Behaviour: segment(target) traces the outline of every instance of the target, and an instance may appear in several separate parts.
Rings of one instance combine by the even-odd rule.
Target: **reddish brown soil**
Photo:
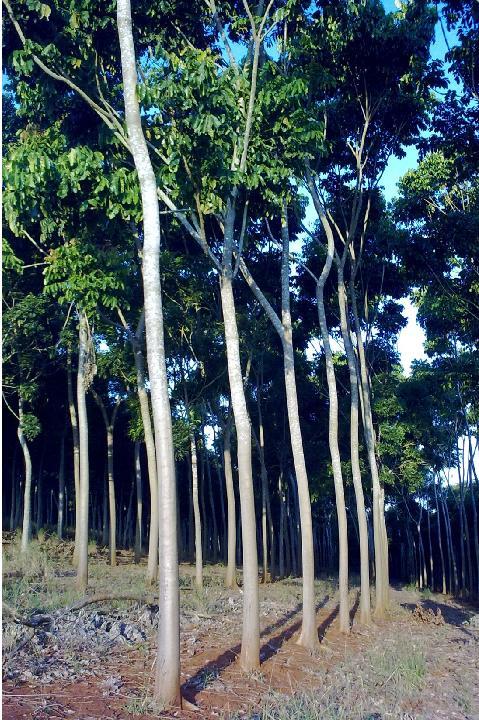
[[[417,594],[405,591],[393,591],[393,611],[388,619],[367,628],[358,627],[354,621],[357,608],[356,593],[352,598],[353,629],[349,637],[339,633],[336,619],[338,608],[335,598],[325,598],[319,603],[317,616],[321,648],[314,656],[295,643],[300,621],[300,606],[280,617],[273,613],[262,618],[261,670],[254,675],[244,675],[239,666],[240,614],[207,619],[186,627],[182,635],[182,688],[184,699],[198,710],[180,709],[159,715],[187,719],[227,717],[234,712],[247,713],[258,709],[271,689],[290,695],[298,691],[315,691],[340,663],[357,660],[359,668],[365,654],[373,644],[387,643],[402,635],[420,646],[426,659],[427,673],[422,690],[403,704],[404,718],[435,718],[470,720],[479,718],[479,631],[462,624],[471,615],[462,606],[450,600],[438,600],[438,596],[421,602],[434,610],[441,609],[446,624],[438,625],[415,621],[412,613],[417,601]],[[145,706],[145,712],[141,714],[141,706],[132,708],[132,698],[151,697],[154,672],[154,640],[142,649],[116,649],[102,667],[96,668],[96,676],[76,683],[61,682],[43,686],[33,682],[18,684],[6,680],[3,687],[3,716],[6,720],[60,718],[72,718],[76,720],[135,718],[142,720],[156,716]],[[109,676],[119,681],[110,694],[104,683]]]

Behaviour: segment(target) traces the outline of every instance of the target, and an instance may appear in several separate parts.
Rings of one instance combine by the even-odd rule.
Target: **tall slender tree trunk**
[[[199,500],[201,508],[200,515],[204,520],[204,522],[201,530],[202,548],[202,553],[205,558],[208,558],[209,552],[209,533],[210,525],[206,511],[205,498],[205,459],[204,452],[201,452],[201,445],[200,447],[200,458],[199,489]]]
[[[472,446],[470,434],[469,435],[469,450],[468,475],[471,500],[473,523],[473,531],[475,555],[476,564],[475,565],[475,574],[476,572],[475,584],[473,588],[473,592],[476,598],[479,598],[479,542],[478,521],[476,501],[473,480],[473,465]]]
[[[144,237],[142,270],[144,290],[147,354],[157,456],[157,475],[159,483],[159,543],[161,562],[159,575],[160,611],[156,668],[155,700],[166,705],[181,704],[180,685],[179,591],[177,532],[176,484],[172,428],[165,355],[160,268],[160,221],[156,181],[143,132],[136,90],[137,80],[137,70],[132,28],[130,0],[117,0],[117,20],[124,91],[125,115],[130,146],[138,175],[142,200]]]
[[[201,517],[199,504],[198,481],[198,470],[196,444],[193,431],[190,427],[190,445],[191,463],[192,485],[193,510],[195,534],[195,584],[198,589],[203,589],[203,564],[202,541],[202,536]]]
[[[109,539],[110,561],[111,567],[116,566],[116,502],[114,476],[113,449],[113,426],[109,425],[107,428],[107,451],[108,473],[108,486],[109,508],[109,524],[110,534]]]
[[[203,428],[203,444],[206,466],[206,474],[208,481],[208,498],[212,522],[211,524],[212,542],[212,559],[213,563],[216,563],[218,558],[218,538],[219,538],[216,514],[216,510],[213,495],[211,469],[209,455],[206,445],[206,436],[204,432],[204,426]]]
[[[133,534],[133,497],[135,489],[135,479],[133,479],[132,482],[129,495],[128,504],[126,510],[123,534],[119,533],[123,548],[127,548],[131,546]]]
[[[73,565],[76,567],[78,563],[79,547],[79,537],[80,521],[79,517],[80,509],[80,447],[78,423],[77,413],[74,399],[73,388],[71,347],[67,346],[67,381],[68,403],[71,427],[72,431],[73,459],[74,482],[75,494],[75,538],[73,558]]]
[[[369,623],[371,619],[369,564],[369,551],[368,528],[360,466],[359,447],[359,384],[356,360],[349,330],[347,307],[347,295],[344,280],[342,263],[339,263],[337,268],[338,276],[338,294],[341,330],[348,364],[351,398],[350,421],[350,444],[352,475],[357,510],[360,552],[360,583],[361,587],[360,604],[360,621],[365,624]]]
[[[384,515],[384,495],[380,484],[376,453],[376,441],[372,415],[368,372],[364,345],[362,336],[354,284],[355,270],[354,266],[350,289],[351,306],[353,313],[358,352],[359,372],[361,395],[363,410],[362,414],[368,459],[372,481],[373,509],[373,523],[375,562],[375,576],[376,593],[375,616],[379,618],[383,617],[389,605],[389,585],[387,537]]]
[[[430,581],[430,586],[432,591],[434,592],[435,586],[434,569],[434,565],[432,545],[431,525],[430,508],[430,503],[428,498],[427,517],[428,546],[429,552],[429,559]]]
[[[243,619],[241,653],[241,667],[248,672],[259,667],[259,605],[258,572],[255,507],[253,487],[252,468],[251,426],[246,404],[241,367],[239,341],[232,284],[232,269],[231,265],[233,234],[234,213],[230,208],[225,226],[225,252],[224,266],[220,281],[220,287],[226,343],[228,371],[232,405],[236,428],[238,461],[243,556]]]
[[[283,474],[281,469],[279,474],[278,483],[278,492],[280,501],[279,538],[279,574],[282,579],[285,575],[285,547],[284,543],[285,527],[285,498],[283,486]]]
[[[329,402],[329,446],[333,472],[338,525],[339,543],[339,624],[341,632],[349,632],[350,623],[349,610],[348,575],[348,552],[347,519],[338,435],[338,398],[333,358],[330,343],[324,301],[324,287],[329,276],[334,256],[334,239],[332,231],[325,216],[322,211],[320,218],[327,237],[327,254],[325,263],[316,287],[316,296],[319,322],[325,357]]]
[[[79,310],[79,350],[77,382],[78,432],[79,437],[80,481],[80,495],[79,510],[78,549],[77,572],[76,585],[80,591],[85,592],[88,585],[88,541],[89,519],[89,459],[88,436],[88,423],[86,401],[87,376],[89,361],[89,346],[90,342],[87,317],[83,310]]]
[[[224,427],[223,442],[223,457],[225,472],[226,494],[226,500],[228,520],[228,550],[225,581],[225,587],[230,588],[236,587],[236,509],[235,494],[233,482],[233,470],[231,464],[231,424],[233,419],[230,410]]]
[[[158,569],[158,535],[159,531],[158,516],[159,508],[157,466],[155,443],[150,414],[150,405],[145,385],[145,364],[141,341],[143,333],[143,313],[135,335],[130,334],[134,357],[136,372],[137,391],[144,434],[147,461],[150,496],[150,519],[147,573],[147,583],[151,585],[156,581]]]
[[[438,501],[437,492],[436,477],[434,477],[434,492],[436,511],[437,534],[441,563],[442,591],[443,596],[447,593],[446,578],[445,562],[442,541],[441,525],[440,514],[440,510]],[[450,586],[451,584],[451,578],[450,580]]]
[[[281,327],[276,327],[282,340],[285,384],[289,428],[297,488],[297,498],[299,513],[297,520],[301,526],[301,560],[303,581],[302,588],[303,593],[302,624],[298,644],[313,650],[319,645],[316,621],[314,581],[314,548],[312,527],[311,504],[299,414],[296,383],[290,302],[290,271],[289,248],[289,232],[286,201],[283,201],[281,216],[282,255],[281,278],[281,294],[282,300]]]
[[[257,393],[257,404],[259,427],[259,440],[255,439],[258,448],[259,454],[261,473],[261,522],[262,554],[263,566],[262,573],[262,581],[266,584],[268,577],[268,479],[264,451],[264,428],[263,424],[261,398],[263,383],[263,368],[261,363]],[[273,548],[271,548],[271,556],[272,558]]]
[[[299,512],[301,527],[301,543],[303,588],[303,604],[302,627],[298,640],[298,644],[314,650],[319,644],[316,622],[314,587],[314,553],[309,485],[305,461],[297,397],[290,302],[289,233],[286,202],[283,200],[281,214],[282,255],[281,278],[282,316],[280,319],[249,273],[243,262],[241,269],[246,281],[262,306],[280,337],[282,343],[287,409],[291,444],[298,494]]]
[[[116,566],[116,526],[117,522],[116,517],[116,499],[114,475],[114,428],[119,405],[121,401],[118,399],[109,419],[106,408],[100,397],[93,388],[92,393],[99,408],[105,425],[107,450],[107,467],[108,487],[109,509],[109,534],[110,566]]]
[[[62,434],[60,449],[60,462],[58,478],[59,485],[58,494],[58,508],[57,531],[58,539],[63,540],[64,515],[65,497],[65,435],[63,432]]]
[[[220,490],[220,498],[221,524],[222,530],[220,548],[220,555],[224,563],[227,559],[227,526],[224,491],[224,482],[222,473],[223,465],[221,461],[221,444],[217,444],[216,432],[215,434],[215,447],[218,447],[220,454],[215,464],[217,473],[218,483]]]
[[[140,453],[140,445],[139,441],[136,441],[134,447],[134,460],[136,484],[136,513],[135,536],[135,563],[140,563],[143,543],[142,533],[143,515],[143,504],[142,481]]]
[[[106,472],[106,468],[105,470],[103,479],[102,506],[102,545],[105,546],[108,544],[109,533],[108,524],[108,486]]]
[[[453,540],[448,506],[447,502],[447,498],[442,497],[442,504],[448,541],[448,547],[450,551],[451,570],[450,574],[451,578],[451,584],[454,594],[458,591],[459,586],[456,556]]]
[[[24,498],[22,536],[21,545],[21,552],[25,553],[28,549],[31,537],[31,498],[32,476],[32,466],[30,453],[26,439],[23,431],[24,411],[24,399],[19,394],[18,403],[18,412],[19,422],[17,430],[17,434],[24,458],[25,472]]]

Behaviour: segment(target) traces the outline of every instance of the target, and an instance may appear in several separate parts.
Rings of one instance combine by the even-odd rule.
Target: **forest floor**
[[[91,550],[89,594],[144,594],[144,602],[122,601],[99,602],[79,609],[68,609],[81,598],[74,588],[74,573],[71,567],[71,543],[60,544],[51,539],[33,545],[28,560],[20,560],[16,542],[4,536],[3,553],[3,716],[4,720],[68,718],[75,720],[144,720],[155,717],[192,719],[207,718],[262,720],[381,720],[439,719],[479,720],[479,609],[449,597],[403,588],[393,588],[391,610],[386,619],[364,628],[357,623],[358,590],[351,587],[351,635],[340,635],[337,626],[337,591],[335,579],[318,579],[316,590],[320,649],[314,655],[295,644],[301,617],[301,579],[291,578],[260,586],[261,616],[261,670],[246,676],[239,667],[242,609],[242,590],[226,591],[222,586],[223,566],[206,567],[204,592],[193,590],[193,567],[181,565],[181,645],[182,691],[190,709],[163,712],[152,703],[158,606],[144,584],[145,564],[134,565],[131,553],[119,552],[117,568],[108,567],[106,551]],[[18,619],[27,620],[37,627],[24,626]]]

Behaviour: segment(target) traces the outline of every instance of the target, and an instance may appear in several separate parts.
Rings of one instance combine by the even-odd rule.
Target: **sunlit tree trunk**
[[[109,418],[104,404],[99,395],[92,389],[92,393],[101,412],[105,427],[106,432],[107,454],[108,497],[109,499],[109,534],[110,566],[116,566],[116,504],[114,474],[114,428],[120,401],[118,400],[113,410],[111,418]]]
[[[344,282],[342,262],[340,262],[337,269],[338,273],[338,296],[340,312],[340,319],[341,329],[349,371],[351,399],[350,422],[350,435],[351,465],[357,512],[360,550],[360,582],[361,586],[360,605],[360,619],[362,623],[369,624],[371,617],[369,567],[369,551],[368,528],[360,466],[359,447],[359,384],[356,360],[349,330],[347,307],[347,296]]]
[[[223,450],[227,503],[227,563],[225,579],[225,585],[228,589],[236,586],[236,510],[231,457],[231,431],[232,417],[230,411],[224,429]]]
[[[282,258],[281,273],[281,320],[254,281],[243,262],[242,269],[245,279],[281,338],[283,354],[284,373],[290,438],[297,486],[299,509],[299,518],[301,525],[301,553],[303,584],[303,607],[302,626],[298,641],[303,646],[314,650],[319,644],[316,622],[314,587],[314,553],[309,485],[305,461],[299,413],[296,383],[290,302],[290,274],[289,233],[286,202],[283,200],[281,214]]]
[[[80,471],[80,491],[79,514],[78,547],[77,573],[76,584],[79,590],[85,593],[88,583],[88,541],[89,519],[89,458],[88,435],[88,423],[86,403],[86,392],[88,381],[87,377],[89,362],[89,349],[90,341],[87,317],[81,309],[79,315],[79,351],[77,381],[77,395]]]
[[[196,444],[193,430],[190,429],[190,444],[191,462],[192,484],[193,510],[195,534],[195,584],[198,589],[203,589],[203,565],[202,542],[202,536],[201,517],[199,504],[198,485],[198,474]]]
[[[18,421],[17,435],[24,456],[25,474],[24,496],[23,517],[21,549],[24,554],[28,549],[31,537],[31,498],[32,476],[32,466],[29,448],[25,437],[23,428],[24,416],[24,401],[20,394],[18,400]]]
[[[434,564],[432,546],[431,526],[430,507],[430,503],[428,498],[427,517],[427,527],[428,537],[429,559],[430,581],[430,586],[433,592],[435,588],[434,568]]]
[[[206,435],[204,431],[204,425],[203,428],[203,444],[206,467],[206,475],[208,482],[208,499],[211,517],[211,531],[212,559],[213,563],[216,563],[218,558],[218,537],[219,539],[215,504],[213,496],[212,484],[211,469],[209,455],[206,445]]]
[[[234,214],[230,199],[225,226],[225,248],[220,286],[226,344],[228,370],[232,405],[236,428],[241,517],[243,560],[243,619],[241,653],[241,667],[248,672],[259,667],[259,611],[258,566],[255,509],[252,472],[251,441],[251,428],[246,404],[241,367],[239,341],[232,285],[232,258]]]
[[[141,472],[140,445],[139,441],[136,441],[134,447],[134,460],[136,484],[136,513],[135,536],[135,563],[140,563],[143,541],[142,534],[143,512],[142,474]]]
[[[279,538],[279,574],[282,579],[285,575],[285,547],[284,543],[285,527],[285,498],[283,486],[283,474],[280,470],[278,481],[278,493],[280,501]]]
[[[72,431],[73,457],[74,489],[75,487],[75,538],[73,558],[73,565],[76,567],[78,563],[79,545],[78,537],[80,526],[79,514],[80,510],[80,448],[78,422],[77,413],[74,399],[73,388],[71,347],[67,346],[67,380],[68,402],[70,420]]]
[[[442,542],[440,511],[437,494],[437,490],[436,477],[434,477],[434,492],[436,511],[437,534],[441,563],[442,587],[442,594],[446,595],[447,589],[446,582],[446,578],[445,561]],[[450,580],[450,586],[451,584],[451,578]]]
[[[475,555],[476,565],[475,563],[476,581],[473,590],[475,597],[479,599],[479,540],[478,523],[477,510],[474,486],[473,483],[473,459],[471,438],[470,433],[468,437],[469,450],[468,455],[469,459],[468,466],[468,475],[473,521],[473,531]]]
[[[117,20],[124,91],[125,116],[130,146],[139,180],[143,213],[143,229],[144,235],[142,272],[144,292],[147,354],[157,457],[157,476],[159,480],[159,544],[161,560],[159,575],[160,606],[156,668],[155,699],[166,706],[181,703],[180,688],[179,595],[176,488],[172,427],[165,356],[162,300],[160,274],[160,221],[156,180],[143,133],[136,89],[137,81],[137,70],[132,28],[130,0],[117,0]]]
[[[372,481],[373,509],[373,523],[375,562],[375,576],[376,593],[375,616],[379,618],[383,617],[389,605],[389,585],[387,549],[387,536],[384,515],[384,503],[383,492],[380,484],[376,453],[376,441],[372,415],[369,382],[365,350],[362,336],[354,283],[354,269],[353,276],[350,286],[351,305],[353,313],[358,354],[360,386],[361,391],[360,396],[363,407],[362,415],[368,458]]]
[[[141,340],[143,336],[144,313],[142,313],[136,332],[130,336],[134,356],[136,375],[137,391],[144,434],[150,494],[150,513],[149,544],[147,570],[147,583],[152,584],[156,581],[158,569],[158,535],[159,531],[158,516],[159,509],[158,500],[158,488],[157,465],[154,436],[150,416],[150,405],[145,385],[145,364]]]
[[[349,614],[348,573],[348,553],[347,520],[338,436],[338,399],[333,358],[330,343],[324,301],[324,287],[329,276],[334,256],[334,237],[330,226],[322,210],[319,214],[327,239],[327,253],[324,266],[316,285],[316,296],[319,322],[325,358],[329,403],[329,443],[335,492],[339,539],[339,624],[341,632],[349,632],[350,621]]]

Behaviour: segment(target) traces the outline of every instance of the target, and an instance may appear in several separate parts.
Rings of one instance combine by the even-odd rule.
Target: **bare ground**
[[[35,548],[28,563],[18,560],[14,543],[4,547],[4,601],[27,618],[42,610],[53,616],[53,621],[33,629],[3,618],[3,717],[7,720],[25,718],[119,719],[142,720],[155,717],[200,718],[244,718],[263,720],[377,720],[438,719],[479,720],[479,616],[476,608],[449,597],[401,589],[392,589],[392,606],[388,618],[365,628],[356,623],[358,593],[354,586],[351,591],[352,634],[345,636],[337,631],[337,598],[335,580],[326,579],[317,582],[317,618],[321,649],[314,655],[294,644],[300,625],[301,580],[289,579],[261,586],[261,670],[246,676],[239,668],[238,658],[241,629],[241,589],[230,593],[222,588],[222,567],[207,568],[205,592],[199,594],[192,589],[192,567],[181,566],[182,624],[181,643],[182,691],[190,709],[163,712],[152,703],[157,616],[157,605],[119,601],[95,605],[62,614],[57,611],[77,600],[70,563],[71,546],[47,541]],[[118,568],[108,568],[105,554],[94,552],[91,563],[92,593],[148,593],[144,586],[145,565],[134,566],[130,554],[121,554]]]

